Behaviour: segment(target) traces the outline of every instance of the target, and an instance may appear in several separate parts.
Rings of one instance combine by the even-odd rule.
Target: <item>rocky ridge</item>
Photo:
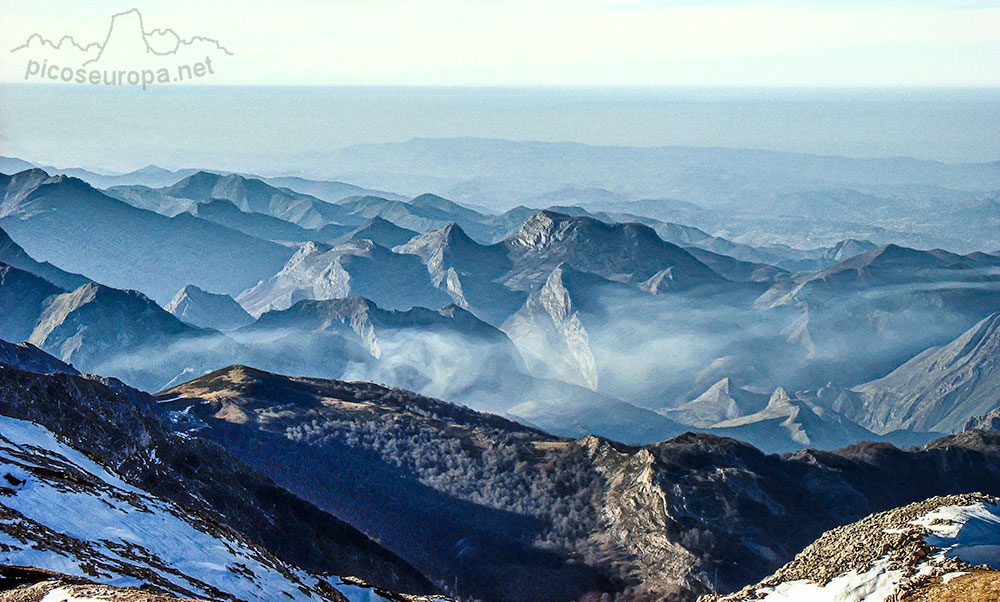
[[[736,589],[772,571],[825,530],[880,510],[937,494],[978,490],[1000,493],[990,476],[1000,469],[1000,435],[978,430],[936,441],[916,450],[904,451],[884,443],[865,443],[829,453],[809,450],[790,455],[765,455],[748,444],[717,436],[688,433],[654,445],[629,446],[593,436],[571,441],[415,394],[358,383],[285,377],[233,366],[162,393],[163,410],[197,419],[176,426],[216,440],[246,461],[264,470],[281,470],[283,484],[337,515],[354,517],[366,531],[445,584],[458,584],[459,593],[489,600],[570,600],[588,592],[624,592],[630,600],[659,600],[668,594],[687,601],[702,593]],[[370,475],[364,490],[346,491],[341,482],[360,471]],[[540,550],[554,555],[544,575],[537,573],[537,560],[526,560]],[[388,502],[401,486],[412,492],[405,503]],[[427,514],[424,507],[451,508],[451,512]],[[575,559],[574,564],[560,567],[555,558]],[[497,533],[497,512],[506,517]],[[465,562],[455,565],[457,549]],[[414,551],[414,540],[427,543]]]
[[[1000,498],[979,493],[936,497],[872,515],[861,520],[826,532],[791,561],[765,580],[731,595],[702,597],[701,602],[744,602],[754,600],[807,600],[809,595],[820,596],[842,591],[841,600],[901,600],[941,578],[974,571],[1000,569]],[[967,529],[975,532],[968,549],[961,543],[961,533]],[[815,584],[815,588],[797,584]]]

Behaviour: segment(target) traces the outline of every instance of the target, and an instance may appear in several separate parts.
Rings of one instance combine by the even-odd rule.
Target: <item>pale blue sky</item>
[[[54,40],[68,33],[81,43],[102,40],[111,14],[135,7],[141,10],[147,28],[173,28],[183,37],[201,35],[218,39],[235,54],[218,64],[218,73],[200,83],[267,85],[483,85],[820,86],[996,86],[1000,81],[1000,3],[974,0],[905,2],[900,0],[830,2],[750,1],[717,2],[618,0],[308,0],[219,2],[210,0],[177,0],[172,3],[44,0],[0,0],[0,81],[22,81],[24,75],[23,56],[8,53],[34,31]]]

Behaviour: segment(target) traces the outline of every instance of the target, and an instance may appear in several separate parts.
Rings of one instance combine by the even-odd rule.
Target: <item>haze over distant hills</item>
[[[1000,171],[996,163],[954,164],[901,158],[863,159],[740,149],[672,147],[650,148],[604,147],[570,143],[524,142],[474,138],[452,139],[423,138],[402,143],[368,144],[322,154],[321,161],[305,162],[315,173],[330,174],[359,183],[415,193],[431,189],[448,198],[505,209],[521,202],[535,206],[580,204],[593,209],[625,211],[696,226],[744,243],[773,244],[782,237],[802,244],[831,243],[849,237],[945,247],[967,252],[995,240],[996,219],[995,191],[1000,189]],[[646,199],[683,201],[666,206],[625,204]],[[987,221],[977,224],[972,215]]]
[[[792,392],[779,412],[743,405],[727,395],[705,398],[717,381],[740,383],[727,389],[778,399],[778,391],[845,391],[881,377],[930,346],[945,344],[997,309],[1000,263],[994,255],[928,251],[851,239],[816,248],[738,243],[691,226],[634,215],[631,210],[694,209],[691,203],[623,201],[617,196],[587,192],[586,199],[630,210],[596,212],[565,204],[541,211],[519,206],[498,216],[427,193],[407,201],[366,195],[331,202],[251,177],[195,170],[164,186],[118,185],[109,191],[117,200],[79,180],[28,170],[7,179],[2,222],[13,236],[5,246],[12,301],[21,287],[31,290],[9,319],[7,337],[31,339],[65,359],[154,388],[194,375],[217,363],[243,363],[315,376],[381,380],[516,416],[560,433],[592,432],[645,443],[676,434],[684,427],[732,429],[769,451],[816,445],[834,447],[862,438],[919,441],[990,411],[988,404],[958,413],[946,427],[923,423],[916,438],[859,421],[858,415]],[[175,328],[168,313],[115,302],[110,287],[75,290],[89,279],[140,290],[181,318]],[[498,329],[488,346],[513,363],[493,374],[465,362],[484,328]],[[71,325],[57,326],[102,298],[98,314],[129,316],[102,326],[74,317]],[[81,270],[80,277],[34,260],[29,248]],[[368,317],[388,310],[407,317],[387,329]],[[832,162],[860,177],[873,166],[858,161]],[[284,184],[348,190],[293,177]],[[585,191],[570,188],[551,198],[562,202]],[[432,310],[455,304],[444,322]],[[123,349],[144,350],[128,358],[114,356]],[[896,178],[921,178],[900,167]],[[117,244],[107,246],[113,223]],[[863,343],[863,357],[850,351]],[[344,297],[364,297],[344,306]]]
[[[1000,263],[990,229],[997,179],[990,166],[683,149],[617,149],[485,141],[417,141],[340,156],[343,161],[400,161],[416,170],[453,168],[457,195],[375,193],[390,187],[331,174],[317,179],[148,168],[133,174],[51,175],[35,167],[0,177],[0,448],[9,475],[0,484],[0,506],[22,513],[0,527],[5,552],[32,565],[101,580],[99,573],[68,569],[59,555],[96,558],[119,574],[175,595],[271,600],[273,591],[318,600],[379,600],[365,586],[489,601],[682,600],[737,591],[768,576],[797,574],[793,556],[826,530],[932,496],[996,491],[1000,444],[993,429],[1000,406],[997,365]],[[108,527],[75,519],[74,545],[53,554],[34,547],[63,517],[37,501],[73,487],[85,512],[102,512]],[[628,172],[690,198],[666,201],[599,182],[559,181]],[[194,568],[168,557],[157,541],[172,539],[222,546]],[[499,175],[543,207],[505,206],[480,190],[500,191],[476,169]],[[133,513],[157,540],[124,543]],[[943,208],[937,234],[918,223],[934,207]],[[549,153],[566,164],[554,172],[529,165]],[[690,176],[706,188],[682,188]]]

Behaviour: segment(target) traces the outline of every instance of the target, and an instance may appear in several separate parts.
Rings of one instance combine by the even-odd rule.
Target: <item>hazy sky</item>
[[[0,0],[0,82],[23,83],[31,67],[89,65],[90,75],[165,67],[172,74],[210,54],[212,70],[206,77],[149,88],[71,83],[58,86],[36,75],[25,85],[0,85],[0,151],[45,163],[128,169],[155,162],[175,167],[199,163],[220,167],[258,166],[295,153],[319,152],[358,143],[400,141],[415,137],[472,136],[644,146],[670,145],[747,147],[857,156],[911,156],[952,161],[982,161],[1000,158],[1000,1],[857,0],[804,2],[601,0],[247,0],[239,2],[205,0],[133,1]],[[178,53],[162,53],[172,42]]]
[[[182,37],[205,36],[220,40],[234,55],[216,63],[218,71],[203,83],[284,85],[656,85],[875,86],[994,86],[1000,83],[1000,3],[975,1],[863,0],[805,2],[601,0],[327,0],[243,1],[177,0],[171,2],[47,0],[0,0],[0,79],[13,82],[25,79],[21,57],[8,52],[35,32],[55,41],[68,33],[81,45],[104,40],[111,14],[138,7],[147,29],[172,28]]]

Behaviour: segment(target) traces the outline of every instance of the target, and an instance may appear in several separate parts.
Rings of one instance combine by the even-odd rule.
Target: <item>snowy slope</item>
[[[829,531],[771,577],[736,594],[716,599],[720,602],[741,602],[753,600],[768,602],[882,602],[897,598],[903,593],[929,587],[986,566],[993,570],[1000,569],[1000,506],[997,499],[977,494],[934,498],[894,510],[873,515],[857,523]]]
[[[36,424],[0,415],[0,564],[41,568],[115,586],[149,586],[182,597],[241,600],[248,602],[342,600],[328,582],[283,562],[221,525],[131,486],[114,473],[58,440],[55,434]],[[366,589],[334,583],[350,601],[382,600]]]

